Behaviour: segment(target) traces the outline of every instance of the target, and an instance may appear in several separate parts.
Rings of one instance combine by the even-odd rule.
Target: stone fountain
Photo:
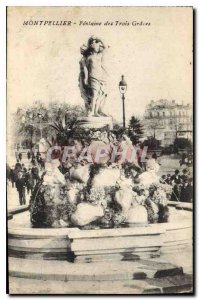
[[[39,280],[44,280],[47,289],[55,293],[60,289],[60,294],[68,293],[88,293],[87,288],[92,281],[95,288],[90,287],[90,292],[100,293],[99,281],[103,285],[108,282],[109,287],[107,291],[111,292],[123,282],[120,292],[116,288],[115,293],[162,293],[181,291],[190,292],[192,288],[191,275],[185,275],[181,264],[174,264],[173,254],[186,250],[192,244],[192,231],[191,212],[187,210],[177,211],[174,206],[169,209],[170,215],[168,220],[168,211],[169,203],[168,198],[169,190],[160,183],[157,174],[157,164],[152,160],[148,162],[146,172],[142,172],[134,155],[135,150],[126,133],[114,131],[112,117],[107,115],[104,111],[105,102],[107,98],[104,66],[102,60],[106,47],[102,40],[93,35],[88,41],[87,45],[81,47],[81,54],[79,84],[82,97],[85,103],[86,116],[78,118],[74,129],[69,135],[67,131],[63,138],[66,142],[66,148],[60,148],[59,156],[48,159],[45,173],[34,189],[29,206],[9,214],[8,229],[9,272],[12,291],[15,293],[17,284],[16,278],[28,278],[33,293],[43,290],[35,283]],[[113,281],[117,284],[111,287]],[[56,283],[54,290],[52,283]],[[190,268],[186,273],[191,273]]]

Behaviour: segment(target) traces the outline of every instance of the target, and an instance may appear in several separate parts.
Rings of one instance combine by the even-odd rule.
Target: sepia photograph
[[[192,6],[164,6],[160,7],[112,6],[7,6],[6,46],[7,84],[6,180],[7,200],[7,269],[8,295],[178,295],[194,293],[193,236],[194,191],[193,148],[193,79],[194,11]]]

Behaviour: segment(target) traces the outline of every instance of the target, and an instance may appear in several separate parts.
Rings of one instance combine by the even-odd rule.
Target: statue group
[[[107,97],[106,88],[106,75],[107,73],[103,65],[103,59],[104,53],[106,48],[102,40],[95,36],[91,36],[88,40],[87,45],[83,45],[80,49],[82,55],[82,59],[80,61],[80,70],[79,83],[81,95],[85,102],[85,106],[87,114],[90,118],[90,116],[98,117],[102,116],[107,117],[103,110],[105,102]]]
[[[85,102],[87,117],[79,117],[76,122],[76,126],[68,133],[66,128],[59,143],[63,146],[65,142],[70,147],[75,147],[76,159],[70,157],[63,159],[63,148],[59,157],[50,159],[46,164],[46,169],[41,179],[37,184],[32,194],[30,203],[31,221],[32,225],[36,227],[79,227],[83,229],[108,228],[127,226],[131,226],[138,223],[144,225],[151,223],[163,222],[167,221],[167,198],[171,192],[167,185],[161,184],[157,175],[158,168],[155,160],[148,160],[145,173],[139,165],[137,156],[130,162],[126,159],[128,155],[123,158],[123,154],[128,149],[133,151],[133,145],[130,139],[123,131],[111,129],[112,118],[104,113],[104,105],[107,97],[105,76],[106,72],[103,65],[103,58],[105,46],[101,39],[91,35],[86,46],[81,47],[82,58],[80,62],[80,71],[79,82],[81,94]],[[97,157],[97,152],[102,160],[90,159],[89,157]],[[117,147],[117,152],[113,161],[112,155]]]

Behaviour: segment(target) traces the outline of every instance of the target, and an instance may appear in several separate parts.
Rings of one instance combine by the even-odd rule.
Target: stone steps
[[[148,294],[191,293],[192,287],[192,225],[190,211],[179,210],[172,218],[175,222],[160,224],[154,224],[142,227],[92,230],[81,230],[77,228],[55,228],[44,229],[30,228],[29,211],[14,215],[13,219],[8,221],[8,241],[10,288],[10,294],[46,294]],[[74,254],[75,263],[68,262],[67,254]]]
[[[160,279],[131,280],[117,281],[77,281],[69,282],[48,280],[48,281],[34,279],[30,279],[13,277],[9,277],[9,293],[12,294],[68,294],[132,294],[159,294],[188,293],[192,293],[192,280],[190,275],[180,276],[182,275],[176,275],[176,276],[160,278]]]
[[[157,259],[131,261],[105,262],[100,261],[99,263],[95,262],[85,264],[83,263],[76,264],[65,261],[55,261],[23,259],[11,257],[9,259],[9,275],[13,277],[47,280],[64,281],[111,281],[130,280],[135,279],[140,280],[148,278],[160,278],[170,276],[183,275],[183,269],[179,267],[156,258]]]

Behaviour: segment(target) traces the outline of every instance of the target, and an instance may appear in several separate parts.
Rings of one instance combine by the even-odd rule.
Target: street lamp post
[[[39,113],[37,114],[39,121],[40,136],[41,140],[43,136],[42,135],[42,127],[41,123],[43,119],[44,115],[43,113]]]
[[[127,84],[125,80],[124,79],[124,75],[122,75],[122,79],[119,83],[119,90],[122,96],[123,106],[123,128],[125,128],[125,98],[124,94],[126,93],[127,88]]]

